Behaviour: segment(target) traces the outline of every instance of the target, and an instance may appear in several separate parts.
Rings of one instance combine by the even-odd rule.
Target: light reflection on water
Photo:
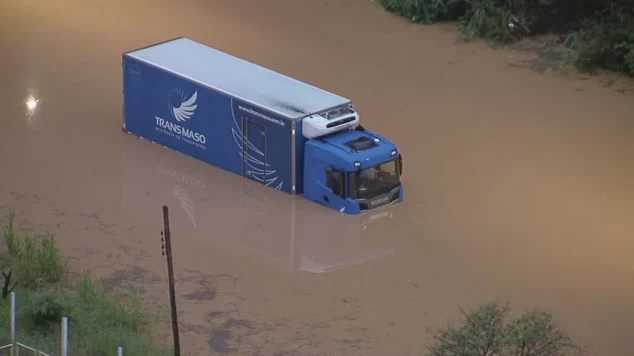
[[[25,101],[27,122],[31,125],[42,124],[38,120],[37,110],[40,103],[40,100],[38,94],[38,90],[34,88],[29,88],[27,91],[27,95]]]

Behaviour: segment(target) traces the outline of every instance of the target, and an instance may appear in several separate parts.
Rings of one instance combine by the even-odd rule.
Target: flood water
[[[456,44],[454,25],[416,26],[385,12],[367,0],[326,1],[306,0],[79,1],[7,0],[0,3],[0,121],[0,205],[14,207],[23,227],[54,233],[76,271],[88,267],[111,287],[142,286],[147,302],[164,311],[168,304],[164,262],[160,253],[161,205],[170,207],[183,354],[306,355],[416,355],[424,353],[425,330],[457,316],[456,306],[473,307],[490,299],[509,299],[518,310],[538,306],[552,310],[574,337],[593,344],[594,355],[631,355],[630,340],[634,322],[634,95],[617,91],[588,76],[540,74],[527,68],[508,67],[528,54],[493,50],[481,43]],[[405,203],[363,216],[346,216],[258,185],[122,132],[121,52],[179,36],[190,38],[353,99],[363,124],[395,141],[404,155]],[[168,336],[167,320],[156,327],[159,336]],[[39,100],[33,109],[25,105],[29,98]]]

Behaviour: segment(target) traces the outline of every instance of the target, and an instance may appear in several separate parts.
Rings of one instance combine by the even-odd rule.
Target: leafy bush
[[[460,26],[461,37],[468,40],[477,37],[483,37],[495,42],[506,43],[518,40],[530,32],[525,14],[527,10],[519,10],[510,5],[506,6],[502,6],[493,0],[484,0],[480,1],[474,1],[470,7],[468,7],[464,15],[461,19]],[[524,15],[515,15],[519,13]]]
[[[59,254],[54,237],[45,235],[41,236],[31,236],[26,233],[20,233],[16,231],[14,224],[14,215],[12,211],[9,216],[9,220],[3,232],[3,239],[7,249],[7,255],[4,260],[4,265],[14,271],[22,286],[27,287],[36,287],[44,283],[55,283],[60,282],[67,272],[68,266],[68,259]]]
[[[584,29],[574,32],[569,38],[571,46],[579,51],[575,63],[576,67],[582,71],[593,71],[602,68],[634,75],[634,22],[631,15],[627,15],[622,9],[614,6],[598,14],[595,19],[585,21]]]
[[[587,354],[587,349],[572,342],[571,338],[555,324],[553,316],[545,311],[537,309],[526,312],[517,319],[509,320],[510,307],[508,303],[502,304],[492,302],[483,305],[471,312],[461,311],[462,316],[461,325],[454,327],[450,326],[432,331],[433,341],[428,350],[429,356],[550,356],[554,355],[565,356],[579,356]]]
[[[580,70],[590,70],[602,68],[634,75],[634,0],[377,0],[387,10],[408,18],[414,22],[427,24],[449,20],[460,20],[460,37],[467,40],[479,37],[485,38],[496,43],[507,43],[514,42],[529,36],[548,33],[571,34],[569,41],[579,54],[576,65]]]

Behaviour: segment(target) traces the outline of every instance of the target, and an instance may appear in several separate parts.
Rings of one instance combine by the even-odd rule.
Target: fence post
[[[16,322],[16,294],[15,292],[11,292],[11,314],[10,319],[11,325],[10,329],[12,346],[11,347],[11,354],[12,356],[16,356],[17,354]]]
[[[61,356],[68,356],[68,318],[63,316],[62,321],[62,330],[61,351]]]
[[[118,356],[123,356],[123,349],[120,345],[118,348]]]

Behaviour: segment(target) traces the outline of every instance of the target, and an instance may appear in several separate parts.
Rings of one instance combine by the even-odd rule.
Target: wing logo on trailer
[[[168,95],[167,102],[168,100],[168,108],[173,118],[180,122],[185,122],[191,118],[197,106],[196,102],[197,98],[197,91],[195,91],[187,100],[184,92],[179,89],[172,89]],[[174,97],[178,98],[178,107],[174,105]]]
[[[193,116],[195,111],[198,106],[196,102],[197,98],[197,91],[187,97],[184,91],[180,89],[171,89],[167,96],[167,105],[170,116],[177,121],[175,123],[155,115],[156,123],[156,130],[162,133],[202,149],[206,149],[206,139],[205,135],[184,127],[178,124],[188,122]]]

